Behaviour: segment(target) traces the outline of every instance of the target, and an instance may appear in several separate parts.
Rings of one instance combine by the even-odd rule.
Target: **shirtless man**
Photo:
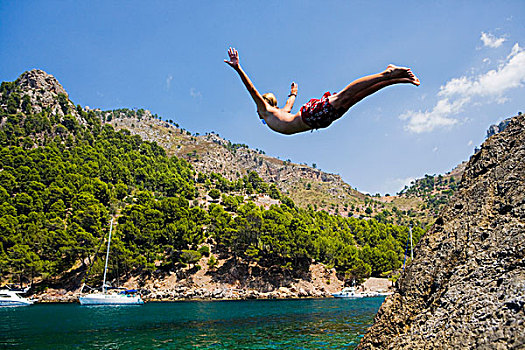
[[[290,113],[297,95],[297,85],[292,83],[291,92],[285,105],[281,110],[277,106],[277,100],[272,93],[261,95],[243,70],[240,65],[238,52],[233,48],[228,49],[229,60],[223,60],[236,71],[256,104],[259,117],[264,120],[271,129],[282,134],[293,134],[310,130],[328,127],[334,121],[342,116],[355,104],[366,97],[387,86],[395,84],[408,83],[419,86],[421,81],[408,68],[389,65],[385,71],[375,74],[363,77],[352,82],[341,91],[332,95],[327,91],[321,99],[312,99],[302,107],[299,112],[295,114]]]

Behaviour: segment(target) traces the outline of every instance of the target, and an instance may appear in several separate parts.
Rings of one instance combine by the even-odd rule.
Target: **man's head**
[[[262,95],[263,99],[269,104],[274,107],[277,107],[277,100],[273,93],[264,93],[266,94]]]

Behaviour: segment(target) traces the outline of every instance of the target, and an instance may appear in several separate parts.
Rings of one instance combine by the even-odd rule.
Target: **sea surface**
[[[77,304],[43,304],[14,308],[0,308],[0,349],[289,349],[344,349],[356,347],[385,298],[381,298],[341,299],[270,300],[193,302],[149,303],[139,306],[81,306]]]

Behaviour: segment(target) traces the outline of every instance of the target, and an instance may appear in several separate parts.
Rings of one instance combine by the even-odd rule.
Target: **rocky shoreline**
[[[284,287],[272,292],[260,292],[255,290],[221,289],[208,290],[203,288],[193,289],[187,289],[183,287],[170,291],[154,292],[146,291],[141,294],[145,302],[165,302],[184,301],[241,300],[264,299],[293,299],[316,298],[332,298],[331,294],[327,292],[322,293],[317,291],[305,291],[304,289],[296,290],[293,287],[290,289]],[[31,299],[38,303],[74,303],[78,301],[78,297],[82,295],[81,293],[62,290],[52,290],[54,291],[35,295]]]
[[[233,288],[224,286],[211,288],[201,287],[189,287],[180,285],[153,291],[149,289],[143,289],[139,290],[141,295],[145,302],[164,302],[187,301],[214,301],[237,300],[272,299],[310,299],[333,298],[332,294],[342,288],[342,284],[328,288],[322,286],[319,288],[309,288],[305,286],[292,285],[288,287],[280,287],[271,291],[263,291],[252,289]],[[67,291],[64,289],[50,289],[43,293],[34,294],[31,298],[38,303],[73,303],[78,302],[78,298],[81,294],[79,290],[75,291]],[[370,278],[363,284],[362,289],[369,292],[386,291],[391,289],[391,282],[386,279],[380,278]]]

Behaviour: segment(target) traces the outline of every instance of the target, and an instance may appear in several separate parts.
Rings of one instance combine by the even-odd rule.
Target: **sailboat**
[[[102,288],[102,292],[87,294],[79,298],[80,305],[139,305],[144,303],[139,294],[138,295],[136,290],[123,290],[117,293],[108,293],[109,286],[106,283],[107,268],[108,264],[111,239],[113,224],[113,220],[112,218],[108,240]],[[83,291],[84,286],[83,284],[82,289]]]

